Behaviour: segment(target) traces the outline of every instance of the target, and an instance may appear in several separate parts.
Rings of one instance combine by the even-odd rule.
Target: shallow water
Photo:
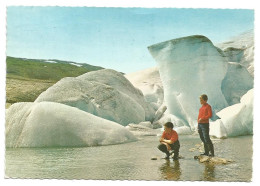
[[[6,149],[6,168],[5,170],[6,178],[45,178],[68,179],[115,180],[170,180],[193,181],[251,181],[252,175],[252,136],[245,136],[215,141],[215,150],[216,156],[234,160],[234,162],[226,165],[212,165],[208,163],[199,163],[198,160],[194,160],[194,156],[199,154],[199,151],[191,152],[188,150],[192,148],[201,141],[198,136],[180,136],[180,141],[181,145],[180,154],[184,158],[177,161],[172,160],[168,161],[160,158],[165,156],[157,149],[158,141],[158,137],[152,136],[144,137],[135,142],[117,145],[79,148],[10,148]],[[152,157],[161,157],[156,160],[151,160]]]

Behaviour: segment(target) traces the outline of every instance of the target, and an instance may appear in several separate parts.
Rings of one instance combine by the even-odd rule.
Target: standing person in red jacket
[[[178,135],[176,131],[174,130],[173,129],[173,124],[170,122],[168,122],[164,124],[164,131],[160,139],[160,143],[161,143],[158,147],[159,150],[165,153],[166,153],[166,155],[165,159],[169,159],[170,155],[170,151],[173,150],[174,154],[174,155],[173,159],[176,160],[179,158],[179,154],[180,144],[178,139]]]
[[[207,103],[208,99],[207,95],[204,94],[200,96],[200,102],[202,106],[199,110],[198,121],[198,132],[203,143],[205,152],[202,154],[200,155],[213,156],[214,156],[214,147],[209,135],[209,118],[213,117],[212,116],[212,111],[211,106]],[[211,154],[208,153],[210,152]]]

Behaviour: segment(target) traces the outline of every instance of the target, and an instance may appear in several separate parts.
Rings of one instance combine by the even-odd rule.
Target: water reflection
[[[203,174],[204,181],[215,181],[215,165],[211,163],[207,162],[204,163],[205,166]]]
[[[160,168],[160,171],[162,175],[162,178],[168,180],[180,180],[181,172],[179,160],[173,161],[173,163],[170,162],[170,160],[166,160],[166,164],[165,162]]]

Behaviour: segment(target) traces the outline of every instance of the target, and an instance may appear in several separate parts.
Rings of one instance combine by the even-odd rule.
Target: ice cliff
[[[199,108],[200,108],[199,96],[202,94],[207,94],[209,98],[208,102],[212,106],[214,113],[213,121],[217,119],[216,113],[229,106],[239,103],[242,96],[249,90],[253,88],[253,78],[241,63],[229,61],[232,58],[219,48],[215,47],[209,39],[203,36],[195,35],[171,40],[156,44],[148,47],[148,49],[158,65],[160,75],[164,89],[164,99],[167,109],[158,122],[163,123],[169,121],[173,121],[177,127],[185,126],[189,126],[192,130],[196,130],[197,121],[196,121]],[[229,131],[228,135],[232,135]]]
[[[50,147],[73,146],[71,147],[80,146],[92,146],[116,144],[133,141],[137,139],[126,128],[117,123],[107,120],[101,118],[73,107],[62,104],[51,102],[43,102],[39,103],[17,103],[11,106],[6,112],[6,147]]]
[[[36,103],[45,101],[61,103],[78,108],[102,118],[106,119],[125,125],[132,123],[139,123],[139,122],[152,120],[154,115],[155,110],[146,102],[142,93],[139,89],[137,89],[120,73],[116,71],[108,69],[105,69],[84,74],[74,78],[65,78],[61,80],[41,94],[35,101]]]
[[[163,83],[164,91],[164,98],[170,113],[185,121],[185,125],[189,125],[194,128],[196,121],[197,113],[200,106],[199,97],[201,94],[206,93],[209,97],[209,101],[214,110],[218,111],[228,106],[228,104],[221,90],[222,82],[226,74],[228,66],[226,59],[223,55],[212,43],[209,39],[203,36],[198,36],[196,35],[172,40],[153,45],[148,48],[150,52],[158,64],[161,79]]]

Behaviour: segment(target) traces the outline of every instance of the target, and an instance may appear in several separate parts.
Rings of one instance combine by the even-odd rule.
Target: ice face
[[[250,30],[248,31],[243,33],[238,36],[232,38],[226,42],[220,43],[216,45],[223,50],[225,54],[229,59],[229,61],[234,62],[240,63],[241,65],[245,66],[252,77],[254,77],[254,30]]]
[[[210,135],[212,135],[218,137],[229,137],[243,135],[253,134],[253,89],[251,89],[241,98],[241,102],[237,104],[228,107],[224,109],[217,113],[217,114],[221,119],[211,123],[210,126]]]
[[[141,90],[145,98],[145,100],[153,105],[155,110],[158,110],[159,108],[162,104],[164,99],[164,95],[162,83],[160,77],[159,71],[157,67],[152,67],[154,68],[151,68],[136,72],[128,74],[125,75],[126,78],[136,87]]]
[[[134,100],[136,102],[144,109],[145,113],[145,121],[149,121],[153,119],[154,111],[151,106],[151,105],[146,102],[143,95],[142,91],[141,91],[133,86],[131,82],[126,78],[125,78],[123,74],[114,70],[108,69],[104,69],[102,70],[89,72],[78,77],[76,78],[85,81],[95,81],[112,87],[118,91],[126,95],[130,98]]]
[[[228,65],[228,70],[226,75],[224,79],[223,80],[221,88],[226,100],[228,103],[228,105],[232,105],[240,102],[241,97],[249,90],[253,88],[254,84],[254,82],[253,78],[244,66],[236,62],[229,62]]]
[[[120,73],[113,70],[105,69],[85,74],[75,78],[65,78],[61,80],[41,94],[34,102],[41,102],[46,101],[62,103],[71,106],[75,107],[95,115],[121,124],[125,126],[130,123],[139,123],[146,120],[152,120],[155,112],[149,104],[145,100],[141,91],[133,87],[133,85]]]
[[[16,103],[9,108],[6,113],[6,147],[56,147],[67,146],[65,147],[74,146],[91,146],[115,144],[129,142],[137,139],[124,127],[114,122],[97,117],[91,114],[70,106],[52,102],[42,102],[40,103]]]
[[[222,82],[226,74],[228,66],[227,60],[221,51],[213,45],[209,39],[203,36],[191,36],[168,41],[153,45],[147,48],[158,64],[161,79],[163,83],[165,101],[170,114],[172,114],[184,121],[185,121],[185,125],[189,126],[193,129],[195,128],[198,111],[200,107],[199,96],[202,94],[207,94],[209,98],[209,103],[216,112],[228,106],[225,98],[221,90]]]

